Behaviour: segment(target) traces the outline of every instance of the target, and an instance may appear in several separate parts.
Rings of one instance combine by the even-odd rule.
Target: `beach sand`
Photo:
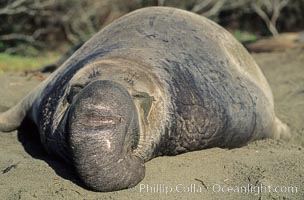
[[[270,84],[274,95],[276,112],[279,118],[290,126],[292,137],[291,141],[277,141],[269,139],[255,142],[243,147],[229,150],[217,148],[188,153],[172,157],[162,157],[156,158],[146,163],[146,175],[143,181],[133,189],[107,193],[92,192],[84,188],[71,168],[55,158],[46,154],[38,140],[31,135],[29,131],[25,133],[15,131],[10,133],[0,133],[0,199],[19,199],[23,200],[42,199],[137,199],[250,199],[264,200],[269,199],[304,199],[304,67],[304,48],[298,48],[283,52],[252,54],[261,68]],[[0,111],[4,111],[15,104],[29,91],[41,81],[34,76],[9,72],[0,74]]]

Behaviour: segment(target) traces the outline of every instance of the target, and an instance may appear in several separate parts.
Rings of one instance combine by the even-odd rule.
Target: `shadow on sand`
[[[20,128],[18,130],[18,139],[22,144],[25,151],[34,158],[37,159],[45,161],[56,173],[58,175],[63,178],[71,181],[75,184],[81,187],[86,188],[84,184],[81,182],[76,173],[72,165],[68,164],[62,160],[52,155],[48,154],[41,143],[39,133],[37,129],[32,123],[27,120],[25,120],[22,124]]]

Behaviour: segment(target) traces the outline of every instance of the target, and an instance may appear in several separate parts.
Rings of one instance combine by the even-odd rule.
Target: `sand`
[[[143,181],[133,189],[107,193],[92,192],[84,188],[78,180],[72,169],[60,161],[46,154],[38,140],[30,136],[30,131],[23,133],[19,132],[1,133],[0,146],[0,199],[125,199],[243,199],[304,199],[304,92],[304,49],[299,48],[284,52],[255,54],[253,55],[268,80],[273,91],[277,115],[290,126],[292,137],[290,142],[270,140],[257,141],[241,148],[229,150],[216,148],[189,153],[173,157],[159,157],[146,163],[146,175]],[[21,73],[2,73],[0,77],[0,110],[2,111],[12,106],[39,82],[39,78]]]

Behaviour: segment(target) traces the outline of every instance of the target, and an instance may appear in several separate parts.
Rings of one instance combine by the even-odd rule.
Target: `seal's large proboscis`
[[[192,13],[172,8],[151,7],[135,11],[117,20],[102,30],[87,42],[69,59],[58,69],[14,107],[0,115],[0,131],[9,131],[17,129],[25,118],[30,119],[38,128],[42,144],[48,152],[56,155],[73,164],[81,179],[89,188],[99,191],[112,191],[132,187],[142,180],[145,173],[144,162],[157,156],[177,154],[214,147],[232,148],[241,146],[251,141],[266,138],[281,138],[288,137],[288,128],[275,116],[272,93],[265,78],[257,65],[245,49],[225,30],[210,20]]]

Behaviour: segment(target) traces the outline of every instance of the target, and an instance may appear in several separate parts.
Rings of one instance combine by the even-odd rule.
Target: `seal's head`
[[[89,187],[97,191],[113,191],[128,188],[134,186],[143,179],[145,171],[143,161],[138,157],[133,155],[133,151],[137,146],[139,134],[139,128],[138,115],[133,101],[127,90],[121,85],[112,81],[104,80],[97,80],[84,87],[74,98],[69,112],[68,125],[68,138],[75,168],[83,182]]]

